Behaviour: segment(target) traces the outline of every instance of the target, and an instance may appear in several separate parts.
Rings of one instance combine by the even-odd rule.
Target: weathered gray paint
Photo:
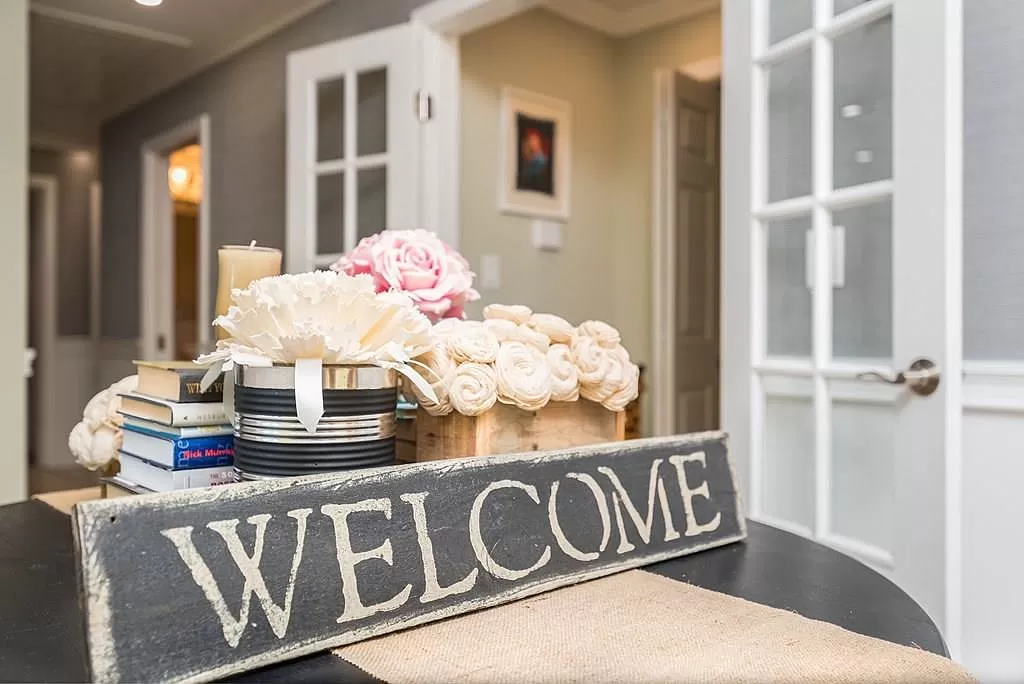
[[[211,679],[627,569],[737,541],[746,534],[724,434],[703,434],[597,445],[580,449],[427,463],[299,480],[283,480],[84,503],[75,508],[73,520],[86,618],[90,671],[96,681],[171,681]],[[266,531],[260,560],[244,580],[240,560],[257,555],[260,528]],[[257,589],[243,618],[243,584]],[[338,518],[342,506],[363,506],[344,523]],[[273,606],[266,607],[258,598],[265,587]],[[363,608],[393,601],[374,613]],[[377,549],[377,558],[356,558]],[[552,499],[558,524],[552,523]]]
[[[292,51],[405,22],[413,9],[427,0],[336,0],[257,44],[103,125],[101,136],[104,217],[102,295],[102,335],[109,338],[134,339],[139,335],[140,146],[147,140],[205,112],[211,119],[212,178],[211,235],[214,245],[257,242],[283,248],[285,235],[285,91],[286,55]],[[216,282],[216,258],[211,263],[211,284]],[[211,287],[211,311],[215,292],[215,285]]]
[[[96,153],[90,150],[56,150],[32,148],[30,152],[30,173],[55,176],[58,182],[57,237],[57,334],[63,336],[90,334],[90,187],[92,182],[98,179],[98,167]]]

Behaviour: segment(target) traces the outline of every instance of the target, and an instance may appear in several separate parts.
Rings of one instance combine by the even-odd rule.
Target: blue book
[[[128,424],[124,425],[123,451],[172,470],[181,470],[233,465],[234,452],[232,435],[220,435],[180,439],[139,430]]]

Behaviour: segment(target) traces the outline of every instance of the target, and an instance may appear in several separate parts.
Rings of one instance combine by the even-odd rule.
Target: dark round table
[[[859,633],[948,656],[939,631],[923,610],[906,594],[887,579],[852,558],[806,539],[751,521],[746,541],[645,567],[646,571],[834,624]],[[70,518],[38,500],[0,507],[0,681],[33,682],[86,681],[81,614],[77,600]],[[338,657],[325,653],[239,675],[229,681],[346,682],[373,682],[377,680]]]

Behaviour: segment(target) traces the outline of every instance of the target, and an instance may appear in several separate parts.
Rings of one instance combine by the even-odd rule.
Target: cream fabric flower
[[[484,325],[492,331],[500,342],[517,341],[537,348],[540,352],[545,353],[550,344],[550,338],[546,335],[535,330],[525,325],[516,324],[506,319],[491,319],[484,321]]]
[[[117,456],[122,444],[123,434],[120,430],[102,425],[94,431],[90,430],[86,421],[80,421],[72,430],[69,436],[68,445],[77,463],[90,470],[94,471],[104,468],[113,461],[117,460]]]
[[[446,348],[454,361],[460,362],[492,363],[497,353],[499,345],[498,337],[480,321],[465,321],[453,328],[445,340]]]
[[[551,397],[552,387],[552,377],[545,355],[537,348],[519,341],[508,341],[501,344],[495,362],[499,401],[530,411],[538,410],[547,404]]]
[[[552,314],[534,313],[527,323],[529,327],[549,337],[552,342],[568,344],[577,333],[576,328],[563,318]]]
[[[458,366],[448,390],[449,401],[453,409],[462,415],[475,416],[482,414],[493,406],[497,398],[497,376],[494,368],[490,364],[471,362],[466,362]]]
[[[412,391],[421,407],[433,416],[442,416],[451,413],[452,407],[449,401],[448,387],[454,375],[456,366],[444,347],[439,346],[427,353],[417,357],[416,361],[425,365],[427,370],[417,366],[435,393],[438,401],[433,401],[427,397],[413,384]]]
[[[620,344],[610,348],[602,346],[595,338],[582,336],[574,340],[572,348],[573,358],[579,373],[580,394],[583,398],[600,403],[607,399],[624,384],[626,377],[626,365],[630,363],[628,353]]]
[[[608,410],[615,411],[623,411],[632,401],[638,397],[639,391],[639,367],[635,364],[630,362],[625,366],[626,376],[623,384],[601,403]]]
[[[580,324],[577,329],[578,334],[584,336],[591,338],[598,342],[602,347],[611,348],[621,343],[621,336],[618,330],[610,325],[601,321],[591,320]]]
[[[113,428],[120,428],[123,424],[123,416],[119,413],[121,406],[122,400],[120,395],[129,392],[133,392],[137,389],[138,381],[138,375],[134,375],[126,377],[110,386],[106,391],[108,395],[108,399],[106,407],[106,416],[104,420],[104,424]]]
[[[483,311],[484,318],[487,320],[500,319],[508,320],[518,324],[526,323],[530,318],[532,314],[532,310],[528,307],[521,305],[514,305],[492,304],[485,307]]]
[[[552,378],[552,388],[551,401],[571,402],[579,399],[579,382],[578,371],[574,363],[570,348],[566,344],[557,343],[551,345],[547,352],[547,360]]]
[[[86,405],[83,411],[83,421],[90,432],[95,431],[105,423],[107,419],[107,408],[110,401],[111,393],[109,388],[101,391],[92,397]]]

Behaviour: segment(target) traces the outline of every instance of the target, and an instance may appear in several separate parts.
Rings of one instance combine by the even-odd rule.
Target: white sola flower
[[[499,341],[496,335],[482,323],[477,321],[461,321],[450,328],[445,341],[448,350],[455,362],[493,363],[498,350]]]
[[[576,328],[563,318],[552,314],[534,313],[530,318],[527,323],[529,327],[547,336],[552,342],[568,344],[577,333]]]
[[[494,367],[485,363],[467,362],[459,365],[448,388],[448,396],[452,408],[460,414],[468,416],[476,416],[485,412],[494,405],[497,397],[497,377]]]
[[[517,341],[509,341],[501,344],[495,362],[495,370],[497,378],[498,398],[502,403],[511,404],[528,411],[538,410],[547,404],[551,397],[552,387],[551,373],[544,354],[536,347]]]
[[[90,470],[104,469],[110,464],[117,461],[123,438],[122,428],[123,418],[119,412],[121,405],[121,394],[133,391],[137,388],[138,375],[132,375],[121,380],[95,395],[84,408],[82,420],[73,427],[68,439],[68,446],[77,463]]]
[[[492,304],[485,307],[483,311],[484,318],[487,320],[494,320],[498,319],[507,320],[519,324],[526,323],[530,318],[532,314],[532,310],[528,307],[521,305]]]
[[[301,359],[319,359],[325,364],[369,364],[393,369],[403,374],[429,399],[433,394],[430,384],[409,364],[409,360],[433,347],[429,320],[416,309],[410,297],[402,292],[376,293],[372,277],[365,275],[352,276],[326,271],[263,278],[253,282],[245,289],[232,291],[233,304],[226,315],[218,317],[214,323],[230,334],[230,339],[220,342],[215,353],[199,358],[199,364],[214,364],[217,371],[227,363],[242,363],[248,365],[292,364]]]
[[[551,400],[556,401],[569,402],[576,401],[579,397],[579,382],[578,371],[574,362],[571,351],[565,344],[552,344],[547,352],[547,360],[552,378],[552,389]]]

